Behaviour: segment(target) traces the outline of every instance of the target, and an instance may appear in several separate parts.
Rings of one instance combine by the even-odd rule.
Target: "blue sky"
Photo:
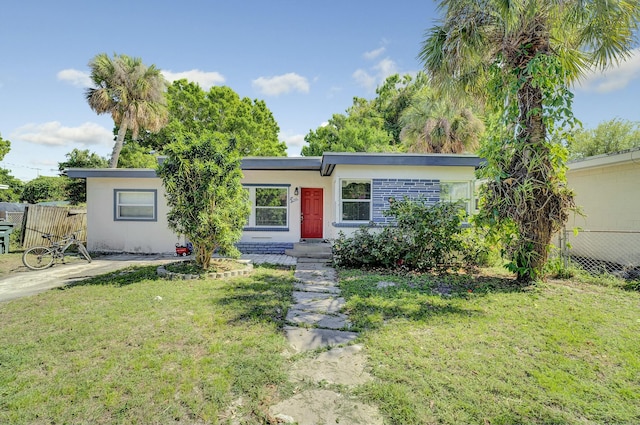
[[[354,96],[374,98],[376,86],[393,73],[414,73],[422,67],[416,58],[424,33],[437,19],[435,2],[408,0],[381,1],[377,0],[269,1],[158,0],[154,1],[25,0],[3,4],[0,31],[0,134],[12,143],[11,151],[0,164],[18,178],[27,181],[39,175],[57,175],[57,166],[73,148],[88,149],[106,157],[111,152],[113,122],[108,115],[97,116],[84,100],[84,90],[88,83],[88,61],[98,53],[121,54],[140,57],[146,65],[156,64],[168,79],[185,78],[198,82],[205,90],[214,85],[227,85],[243,97],[264,100],[280,126],[280,139],[287,142],[289,156],[299,156],[304,136],[337,113],[343,113],[351,104]],[[640,50],[636,50],[630,60],[605,75],[592,74],[575,91],[574,112],[587,128],[616,117],[640,122]]]

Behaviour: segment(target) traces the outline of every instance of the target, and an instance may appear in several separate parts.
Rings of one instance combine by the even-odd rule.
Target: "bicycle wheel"
[[[92,260],[86,248],[82,243],[77,243],[78,251],[88,262],[89,263],[91,263]]]
[[[54,260],[54,252],[50,248],[44,247],[32,247],[24,252],[22,258],[24,265],[28,268],[34,270],[39,270],[44,269],[51,266]]]

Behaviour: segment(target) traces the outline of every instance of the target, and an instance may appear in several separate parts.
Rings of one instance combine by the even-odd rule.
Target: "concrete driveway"
[[[132,266],[145,265],[159,265],[175,261],[178,258],[167,255],[137,255],[119,254],[117,255],[103,256],[95,259],[90,263],[83,261],[77,261],[70,264],[56,264],[48,269],[37,271],[21,271],[0,279],[0,302],[6,301],[39,293],[54,288],[68,285],[80,280]]]

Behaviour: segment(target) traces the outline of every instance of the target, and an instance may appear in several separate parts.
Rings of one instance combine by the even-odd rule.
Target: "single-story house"
[[[475,171],[481,160],[475,155],[454,154],[328,153],[320,157],[247,157],[242,160],[243,185],[248,190],[252,206],[251,213],[238,246],[242,253],[282,253],[300,241],[317,239],[324,240],[336,238],[341,231],[348,235],[363,225],[384,225],[389,219],[382,214],[389,206],[389,198],[415,197],[424,196],[434,203],[442,199],[466,201],[470,212],[474,206]],[[174,234],[168,227],[166,217],[168,211],[162,182],[153,169],[67,169],[66,174],[72,178],[85,178],[87,183],[87,244],[90,251],[151,253],[172,252],[176,243],[184,242],[183,236]]]
[[[567,174],[568,186],[574,190],[576,203],[581,209],[584,215],[573,215],[567,224],[569,230],[575,228],[578,232],[567,231],[567,240],[571,247],[569,252],[572,256],[625,266],[634,265],[640,267],[640,147],[621,152],[594,156],[569,162]]]

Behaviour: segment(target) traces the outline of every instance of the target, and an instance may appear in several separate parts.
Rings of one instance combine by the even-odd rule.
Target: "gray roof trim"
[[[330,176],[337,165],[388,165],[411,166],[456,166],[477,167],[481,164],[483,160],[475,155],[461,154],[410,154],[370,153],[324,153],[322,158],[321,175],[326,176]]]
[[[108,178],[156,178],[157,176],[156,171],[152,169],[120,169],[98,168],[100,169],[92,168],[72,168],[64,170],[64,173],[70,178],[93,178],[97,177]]]
[[[322,176],[330,176],[338,165],[429,166],[452,166],[479,167],[484,160],[474,155],[460,154],[409,154],[399,153],[395,154],[389,153],[324,153],[322,157],[246,157],[242,159],[241,170],[271,170],[294,171],[319,171]],[[96,169],[72,168],[64,171],[69,178],[154,178],[158,176],[154,169]]]
[[[319,171],[320,169],[322,158],[320,157],[246,157],[242,159],[241,166],[241,170],[273,170],[296,171]]]

